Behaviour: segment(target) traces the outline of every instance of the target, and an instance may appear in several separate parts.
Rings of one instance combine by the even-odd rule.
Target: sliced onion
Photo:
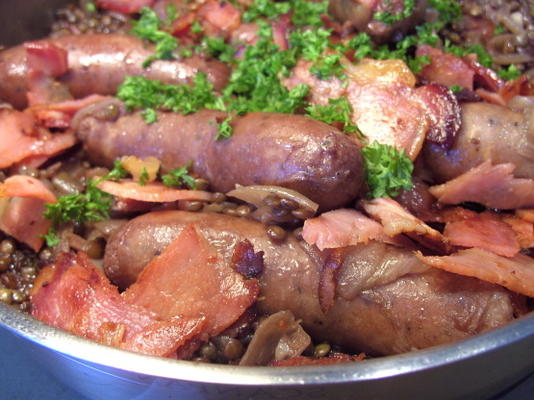
[[[264,205],[263,201],[268,196],[273,194],[282,199],[286,199],[291,200],[298,204],[300,208],[308,210],[314,214],[317,212],[319,205],[300,193],[294,190],[278,186],[270,185],[258,185],[246,186],[236,185],[236,189],[229,192],[226,195],[246,202],[254,205],[259,208]]]

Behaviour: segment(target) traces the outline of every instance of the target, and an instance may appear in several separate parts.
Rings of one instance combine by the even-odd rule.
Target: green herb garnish
[[[171,60],[174,52],[178,46],[177,40],[170,34],[164,31],[160,30],[161,22],[154,10],[153,10],[148,7],[144,7],[141,11],[141,15],[139,21],[132,21],[134,26],[132,33],[142,39],[155,43],[156,53],[148,58],[143,62],[143,67],[147,67],[154,61],[158,59]]]
[[[355,133],[359,132],[357,126],[353,124],[351,118],[352,108],[346,97],[341,97],[337,99],[329,99],[328,105],[309,105],[306,109],[310,117],[324,122],[328,124],[339,123],[343,124],[343,131],[347,133]]]
[[[503,79],[506,80],[513,80],[518,78],[521,76],[521,72],[519,70],[513,63],[506,68],[505,66],[497,71],[498,76]]]
[[[149,179],[149,177],[147,169],[143,167],[141,173],[139,177],[138,184],[142,186],[146,185]]]
[[[192,163],[189,163],[188,165],[178,168],[172,171],[167,174],[161,176],[162,181],[165,186],[172,187],[179,187],[186,186],[190,189],[195,190],[196,186],[195,180],[189,173],[189,169]]]
[[[412,181],[413,163],[404,153],[404,151],[399,152],[394,146],[381,144],[376,141],[362,148],[363,157],[369,190],[368,196],[371,198],[388,197],[394,197],[398,195],[400,189],[404,189],[408,190],[412,188]]]
[[[143,116],[148,123],[152,123],[156,121],[157,117],[154,110],[159,109],[168,110],[185,114],[189,114],[198,111],[203,108],[210,108],[209,105],[215,102],[215,97],[212,84],[208,80],[205,74],[199,72],[193,79],[192,84],[171,85],[137,76],[133,76],[127,77],[123,83],[118,87],[117,97],[123,101],[129,110],[138,109],[145,110]]]
[[[218,125],[218,131],[217,135],[215,139],[218,140],[228,138],[232,135],[233,131],[231,126],[230,123],[231,122],[233,118],[232,116],[228,116],[219,124]]]
[[[53,204],[46,204],[46,209],[44,213],[44,217],[51,220],[52,225],[48,233],[42,237],[44,237],[48,246],[53,247],[59,243],[59,239],[57,236],[57,227],[62,223],[70,222],[83,223],[91,221],[100,221],[109,218],[109,212],[112,202],[113,196],[100,190],[96,186],[102,181],[111,179],[116,180],[126,177],[127,173],[119,161],[116,161],[114,167],[106,176],[95,181],[90,179],[87,183],[86,191],[83,193],[64,196],[59,198],[57,202]]]
[[[276,2],[269,0],[255,0],[247,9],[243,15],[243,22],[251,22],[263,17],[263,18],[272,19],[276,18],[281,15],[289,12],[291,7],[290,2]]]
[[[390,26],[398,22],[407,18],[413,14],[415,7],[415,0],[404,0],[403,9],[401,12],[393,14],[388,11],[382,11],[374,13],[373,18],[378,21],[382,22],[386,25]]]

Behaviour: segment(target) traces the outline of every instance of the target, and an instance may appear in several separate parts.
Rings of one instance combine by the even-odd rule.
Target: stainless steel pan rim
[[[281,386],[303,384],[345,383],[381,379],[421,371],[463,361],[513,344],[534,337],[534,313],[528,315],[501,328],[456,343],[408,353],[368,360],[366,362],[325,366],[289,367],[282,368],[262,367],[243,367],[172,360],[136,354],[102,345],[76,336],[49,326],[2,303],[0,307],[0,324],[22,337],[66,356],[105,366],[156,377],[194,382],[206,382],[218,384],[243,385],[264,385]]]

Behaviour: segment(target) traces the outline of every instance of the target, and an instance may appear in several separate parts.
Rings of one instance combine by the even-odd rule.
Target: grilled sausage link
[[[159,113],[157,123],[147,124],[139,113],[123,116],[117,120],[102,120],[96,115],[83,111],[84,115],[75,117],[74,127],[90,156],[97,163],[111,166],[116,158],[126,155],[142,157],[153,156],[161,160],[164,173],[193,161],[192,171],[209,180],[213,190],[224,192],[234,189],[236,184],[249,185],[276,185],[296,190],[318,203],[323,210],[341,207],[357,197],[363,181],[363,169],[360,145],[331,126],[304,116],[273,113],[249,113],[232,121],[233,135],[225,140],[216,140],[219,122],[226,117],[226,113],[207,110],[185,116],[175,113]]]
[[[264,251],[264,269],[260,279],[262,300],[257,303],[260,310],[269,314],[288,309],[302,321],[305,328],[316,340],[327,340],[354,350],[379,355],[393,354],[455,341],[489,329],[503,325],[513,319],[511,294],[503,288],[474,279],[449,273],[423,265],[411,252],[376,242],[347,248],[336,273],[336,288],[333,304],[325,310],[319,295],[320,287],[326,283],[321,271],[327,261],[328,253],[323,253],[290,235],[284,242],[276,243],[270,240],[262,224],[246,219],[217,214],[166,211],[146,214],[129,222],[113,235],[107,245],[104,262],[105,271],[114,282],[125,288],[133,282],[147,263],[173,240],[185,226],[192,224],[217,250],[221,257],[232,257],[234,246],[245,238],[252,243],[256,251]]]
[[[67,51],[68,55],[68,72],[59,78],[60,82],[66,84],[73,96],[77,99],[92,94],[113,95],[126,76],[140,76],[174,84],[187,82],[200,71],[206,74],[217,90],[222,89],[226,84],[229,74],[229,68],[224,64],[216,60],[206,61],[197,56],[181,61],[154,61],[148,68],[143,68],[142,64],[150,56],[155,54],[154,47],[133,36],[114,34],[85,34],[43,39]],[[22,44],[0,52],[0,99],[11,104],[16,108],[23,109],[27,104],[26,94],[27,90],[27,69],[26,50]]]

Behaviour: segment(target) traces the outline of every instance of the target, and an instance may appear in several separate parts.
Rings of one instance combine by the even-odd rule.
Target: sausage
[[[43,39],[67,51],[69,72],[58,79],[65,84],[76,99],[92,94],[113,95],[126,76],[143,76],[150,79],[155,79],[174,84],[186,82],[200,71],[206,74],[218,91],[226,85],[230,73],[227,65],[215,60],[207,61],[197,56],[179,61],[156,60],[147,68],[143,68],[142,64],[151,55],[155,54],[154,47],[133,36],[114,34],[85,34]],[[26,75],[26,52],[23,44],[0,52],[0,99],[9,103],[19,110],[27,106],[26,95],[27,90]]]
[[[166,211],[149,213],[131,220],[112,236],[107,245],[104,260],[106,274],[123,288],[131,284],[146,264],[172,241],[184,227],[192,224],[217,250],[220,257],[231,257],[235,245],[246,238],[252,243],[255,251],[264,251],[264,269],[260,277],[261,299],[257,304],[261,312],[270,314],[289,309],[316,340],[327,340],[354,350],[379,355],[393,354],[467,338],[471,335],[502,325],[513,319],[513,307],[510,293],[503,288],[474,279],[449,273],[423,265],[410,251],[375,242],[348,248],[336,273],[337,285],[333,306],[324,312],[318,294],[321,283],[321,269],[328,253],[323,253],[290,235],[283,243],[275,243],[268,238],[264,225],[250,220],[218,214]]]
[[[504,163],[513,163],[516,167],[513,174],[519,178],[527,178],[534,179],[534,125],[531,125],[523,113],[508,108],[487,103],[480,102],[462,104],[462,121],[460,130],[452,147],[448,150],[440,146],[427,142],[424,148],[424,155],[425,161],[436,179],[441,183],[456,177],[487,160],[491,160],[493,164]]]
[[[249,185],[276,185],[296,190],[319,204],[322,210],[340,207],[357,197],[363,181],[363,171],[360,144],[329,125],[304,116],[273,113],[249,113],[232,121],[233,135],[225,140],[216,140],[217,130],[217,121],[222,121],[227,114],[216,111],[206,110],[185,116],[174,113],[159,113],[157,123],[147,124],[138,113],[123,116],[115,121],[102,120],[84,110],[84,117],[76,116],[73,125],[90,156],[96,163],[111,166],[116,158],[126,155],[142,157],[154,156],[162,162],[162,170],[166,172],[193,161],[192,171],[209,180],[212,190],[224,192],[234,189],[236,184]]]

